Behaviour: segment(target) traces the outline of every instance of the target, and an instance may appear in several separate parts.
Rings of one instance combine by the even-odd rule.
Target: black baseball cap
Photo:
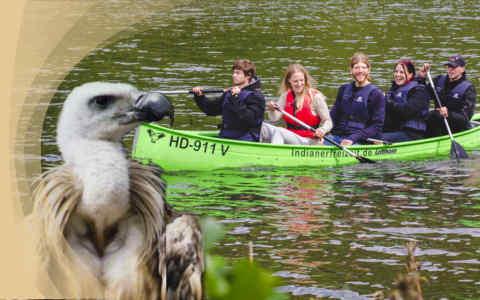
[[[454,68],[459,66],[463,67],[467,64],[462,56],[457,54],[449,57],[447,62],[446,62],[443,64],[451,67],[455,67]]]

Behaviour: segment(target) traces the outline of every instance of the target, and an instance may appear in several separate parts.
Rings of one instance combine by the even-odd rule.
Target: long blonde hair
[[[371,65],[369,61],[369,59],[367,55],[361,52],[358,52],[354,53],[350,60],[350,70],[358,63],[364,63],[369,67],[367,68],[371,69]],[[367,77],[368,81],[371,81],[370,73]]]
[[[282,94],[287,92],[293,89],[289,81],[291,77],[294,73],[299,72],[303,73],[305,82],[305,86],[304,91],[307,92],[313,102],[313,95],[316,91],[315,86],[316,86],[316,82],[309,73],[303,65],[295,63],[289,65],[286,69],[283,77],[281,81],[279,92]],[[296,109],[300,109],[303,107],[304,97],[296,101]]]

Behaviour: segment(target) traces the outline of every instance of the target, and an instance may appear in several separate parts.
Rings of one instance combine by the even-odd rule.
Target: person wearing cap
[[[261,133],[261,141],[276,144],[299,144],[304,145],[321,144],[323,141],[323,136],[331,130],[332,124],[325,96],[319,91],[313,87],[314,81],[305,67],[299,64],[290,64],[287,68],[281,83],[281,94],[277,102],[270,101],[266,104],[269,120],[275,122],[282,118],[286,124],[286,128],[274,126],[265,122],[263,123]],[[315,129],[315,133],[305,128],[290,118],[282,114],[277,108],[281,108],[301,121]]]
[[[406,59],[401,59],[396,63],[394,68],[392,85],[386,95],[386,111],[383,136],[383,139],[390,142],[399,142],[419,139],[424,137],[427,127],[426,120],[429,110],[429,101],[430,97],[424,85],[415,80],[415,67],[413,61]]]
[[[260,89],[261,85],[260,81],[256,75],[256,69],[254,63],[246,59],[237,59],[232,66],[232,87],[226,90],[220,97],[210,100],[205,97],[202,87],[193,87],[192,90],[196,104],[203,112],[210,116],[222,115],[222,122],[219,136],[223,138],[259,142],[261,126],[264,119],[265,107],[265,99]]]
[[[430,111],[427,120],[427,136],[437,136],[447,134],[443,119],[446,118],[453,133],[471,128],[470,120],[474,113],[476,100],[476,91],[472,83],[466,77],[465,67],[466,63],[464,59],[461,55],[452,55],[444,65],[447,67],[447,74],[435,77],[433,81],[442,106],[439,106],[435,100],[435,110]],[[420,82],[424,79],[430,68],[430,64],[425,64],[418,72]],[[434,97],[432,87],[428,87],[432,98]]]
[[[371,67],[368,57],[362,53],[355,53],[350,60],[350,72],[354,81],[343,85],[339,88],[335,102],[330,111],[330,115],[332,119],[333,125],[332,133],[329,137],[344,146],[348,146],[353,144],[366,143],[368,138],[377,138],[381,135],[384,123],[385,111],[385,99],[383,91],[375,85],[371,83],[370,73]],[[331,143],[325,142],[324,144],[328,145]]]

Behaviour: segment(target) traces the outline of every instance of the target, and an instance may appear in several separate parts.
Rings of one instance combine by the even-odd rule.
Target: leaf
[[[463,219],[462,220],[458,221],[462,224],[468,227],[480,228],[480,221],[467,220]]]
[[[231,289],[227,299],[238,300],[251,299],[264,300],[271,299],[281,299],[279,293],[274,289],[280,284],[280,279],[272,275],[264,269],[259,267],[245,259],[235,263],[232,270],[233,274],[232,273],[233,279],[231,285]]]
[[[201,224],[204,240],[204,247],[205,251],[207,251],[211,250],[214,246],[215,241],[222,239],[225,234],[225,233],[221,225],[215,219],[206,217],[208,218],[201,219]]]
[[[229,292],[230,286],[229,282],[227,281],[228,269],[227,271],[225,260],[222,258],[224,257],[207,255],[206,258],[206,272],[205,276],[206,290],[208,295],[208,299],[224,299],[224,296]]]
[[[267,300],[284,300],[288,299],[287,295],[279,292],[276,289],[280,283],[280,279],[274,276],[268,271],[252,263],[245,258],[234,263],[232,267],[228,266],[226,261],[223,257],[216,255],[211,255],[207,253],[206,258],[205,284],[207,299],[212,300],[242,300],[246,299]],[[225,233],[220,224],[212,218],[206,218],[201,221],[204,240],[204,245],[205,249],[211,251],[216,241],[222,239]]]

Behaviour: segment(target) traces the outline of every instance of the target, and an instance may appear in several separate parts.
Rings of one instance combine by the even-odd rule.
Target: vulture
[[[162,170],[156,167],[142,164],[128,159],[121,142],[123,137],[142,122],[159,120],[166,116],[173,120],[173,108],[166,98],[160,94],[141,92],[129,84],[98,82],[90,82],[74,88],[64,102],[57,126],[57,141],[64,163],[45,172],[35,180],[33,194],[34,206],[31,219],[34,225],[39,262],[42,272],[39,277],[40,289],[54,297],[118,299],[202,299],[204,262],[201,231],[196,218],[192,215],[175,213],[165,200],[165,182],[161,179]]]

